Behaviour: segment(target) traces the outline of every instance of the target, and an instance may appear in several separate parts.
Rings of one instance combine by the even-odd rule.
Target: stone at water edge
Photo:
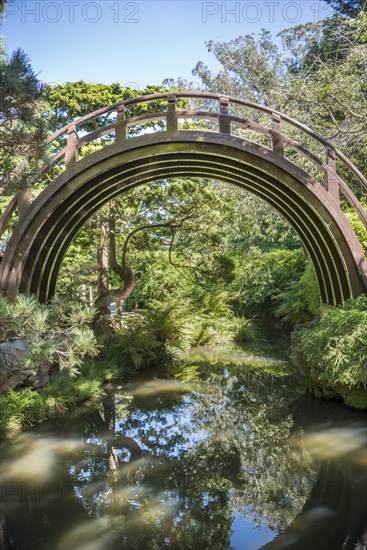
[[[34,374],[27,368],[23,364],[25,355],[29,352],[29,344],[21,340],[14,340],[0,344],[0,393],[5,393],[10,390],[25,387],[29,387],[40,388],[48,385],[50,378],[50,365],[39,366]]]

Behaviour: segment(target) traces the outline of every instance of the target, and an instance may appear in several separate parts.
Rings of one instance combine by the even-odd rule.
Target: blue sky
[[[164,78],[175,78],[180,77],[192,80],[191,72],[197,61],[202,60],[214,69],[218,68],[213,55],[208,53],[204,42],[211,39],[228,41],[240,35],[259,32],[262,27],[269,29],[275,34],[282,29],[302,22],[318,20],[330,14],[330,10],[323,2],[315,0],[264,0],[232,2],[191,0],[138,0],[133,2],[122,0],[55,0],[26,1],[10,0],[6,16],[1,26],[7,52],[21,46],[29,55],[33,67],[42,81],[53,83],[81,80],[106,83],[117,82],[143,87],[147,84],[160,84]]]

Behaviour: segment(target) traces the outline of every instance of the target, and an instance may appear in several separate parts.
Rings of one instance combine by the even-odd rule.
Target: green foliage
[[[262,32],[256,38],[253,34],[239,37],[227,42],[208,42],[207,46],[220,64],[220,69],[215,75],[203,62],[198,62],[193,73],[200,78],[205,89],[212,92],[240,97],[269,105],[303,122],[334,143],[361,169],[362,173],[366,171],[367,147],[367,107],[366,94],[367,18],[365,0],[328,0],[339,13],[317,22],[309,22],[283,30],[279,34],[283,42],[283,52],[269,32]],[[305,146],[309,146],[309,140],[283,124],[281,129],[291,137]],[[340,172],[349,184],[355,183],[351,175]],[[250,114],[258,121],[263,115]],[[357,195],[361,196],[361,189],[356,188]],[[297,156],[297,164],[304,165],[304,161],[300,162]],[[270,122],[261,120],[267,127]],[[340,17],[344,14],[352,17]]]
[[[156,327],[152,326],[152,317],[150,314],[149,322],[146,315],[142,312],[138,313],[129,313],[122,316],[122,318],[115,320],[114,335],[114,350],[118,355],[123,365],[138,370],[142,368],[146,368],[157,362],[164,351],[163,342],[158,340],[158,336],[156,331]],[[162,327],[157,326],[158,330]]]
[[[346,212],[346,216],[352,227],[361,245],[365,255],[367,258],[367,230],[355,211],[350,209]],[[365,209],[367,210],[367,205],[365,205]]]
[[[364,388],[354,388],[348,392],[344,397],[344,402],[346,405],[356,409],[367,410],[367,390]]]
[[[233,340],[235,343],[240,344],[253,341],[258,337],[258,333],[255,324],[251,320],[244,318],[235,318],[235,332]]]
[[[123,363],[137,370],[157,364],[163,361],[170,362],[175,354],[181,349],[185,337],[189,331],[189,324],[192,320],[189,315],[189,310],[187,306],[178,307],[177,302],[173,308],[172,301],[163,302],[152,301],[145,310],[134,313],[125,314],[117,321],[118,325],[114,332],[115,346],[119,353]]]
[[[338,14],[343,15],[351,16],[352,17],[358,15],[358,13],[367,10],[367,4],[366,0],[325,0],[325,2],[331,6]]]
[[[18,49],[9,57],[0,48],[0,87],[1,91],[0,106],[0,169],[1,185],[9,195],[21,189],[28,188],[30,180],[45,158],[46,142],[46,129],[44,117],[42,117],[42,106],[41,99],[43,88],[31,66],[28,57],[22,50]]]
[[[88,356],[93,357],[99,353],[93,331],[90,328],[95,312],[84,303],[68,303],[56,298],[47,305],[40,304],[34,296],[27,296],[19,295],[14,304],[8,304],[4,298],[0,296],[0,328],[3,339],[21,339],[27,343],[29,350],[24,357],[24,363],[32,372],[44,365],[56,364],[62,370],[66,369],[72,375],[76,375],[84,359]]]
[[[5,395],[0,396],[0,438],[6,436],[11,436],[15,434],[26,424],[30,425],[61,413],[69,406],[82,402],[88,399],[98,400],[104,393],[102,388],[103,384],[101,377],[88,377],[82,376],[77,379],[71,378],[67,373],[55,379],[44,391],[35,391],[29,388],[18,391],[11,390]]]
[[[186,289],[189,284],[187,280],[181,276],[180,272],[171,265],[164,250],[145,251],[141,251],[139,255],[139,262],[136,266],[136,285],[130,297],[125,301],[127,309],[132,310],[137,306],[144,308],[150,299],[159,300],[164,300],[166,296],[174,292],[177,296],[186,294]]]
[[[343,388],[347,388],[344,394],[349,395],[350,390],[359,390],[346,398],[349,404],[358,398],[359,404],[363,401],[362,397],[367,391],[367,370],[366,366],[367,346],[367,296],[361,296],[353,300],[346,301],[344,305],[324,315],[316,327],[303,329],[300,333],[301,349],[309,365],[313,371],[313,378],[318,382],[328,385],[332,388],[339,388],[343,396]]]
[[[310,260],[306,265],[304,272],[300,278],[289,283],[287,288],[275,296],[276,307],[275,308],[275,315],[292,325],[300,324],[318,317],[320,313],[320,298],[318,285],[314,268]]]
[[[235,315],[230,305],[231,296],[227,291],[215,292],[206,292],[197,287],[193,292],[191,298],[191,306],[192,310],[191,317],[191,330],[188,336],[190,344],[194,346],[211,345],[221,345],[233,342],[242,343],[246,341],[250,341],[256,338],[256,331],[255,326],[251,320],[241,317]]]
[[[241,342],[255,339],[256,331],[252,322],[247,319],[235,317],[228,304],[228,295],[224,293],[209,293],[197,290],[196,296],[183,298],[174,294],[163,299],[152,299],[146,303],[145,309],[141,309],[115,317],[113,330],[114,336],[114,348],[118,353],[124,364],[136,369],[144,368],[163,361],[170,362],[181,356],[181,352],[192,346],[212,344],[225,344],[231,341]]]
[[[206,88],[213,92],[244,97],[249,100],[268,105],[274,105],[277,96],[281,90],[282,57],[277,46],[272,39],[270,32],[263,29],[258,38],[253,34],[242,36],[228,42],[218,42],[210,41],[206,43],[209,52],[213,52],[216,58],[225,69],[215,77],[202,62],[198,62],[192,74],[199,77]]]
[[[97,84],[82,81],[72,82],[60,85],[47,85],[45,89],[44,96],[49,105],[48,114],[47,114],[50,126],[54,130],[63,126],[76,118],[90,113],[100,108],[132,98],[147,94],[159,93],[163,90],[161,86],[148,86],[142,90],[127,88],[118,83],[107,84],[97,83]],[[93,121],[93,126],[89,123],[85,125],[86,129],[91,130],[95,129],[106,121],[106,115],[102,115],[97,120]],[[143,107],[137,106],[135,114],[141,114]],[[157,111],[160,109],[155,105]]]
[[[367,134],[367,121],[366,78],[365,71],[367,56],[367,13],[360,12],[354,19],[340,18],[330,18],[311,26],[314,30],[314,40],[305,39],[303,55],[298,57],[296,75],[290,81],[290,95],[288,105],[289,112],[297,118],[304,121],[324,136],[331,139],[363,172],[366,168]],[[297,29],[286,32],[294,46],[292,50],[301,51],[300,44],[304,39],[303,34],[306,26],[301,26]],[[351,186],[355,183],[349,174],[340,172]],[[361,190],[356,187],[355,192],[362,197]]]
[[[342,58],[345,50],[348,46],[348,39],[345,33],[340,33],[340,26],[344,24],[336,17],[331,17],[318,22],[310,22],[286,29],[280,32],[280,36],[282,37],[284,46],[288,49],[291,56],[289,63],[289,67],[290,73],[296,75],[308,73],[316,73],[321,67],[333,62]]]
[[[248,252],[238,259],[238,264],[234,286],[236,293],[234,305],[236,311],[243,315],[247,315],[261,311],[265,312],[272,308],[271,304],[273,296],[286,289],[290,282],[298,278],[302,272],[304,258],[301,250],[292,250],[275,249],[264,253],[260,248],[253,246],[248,251]]]

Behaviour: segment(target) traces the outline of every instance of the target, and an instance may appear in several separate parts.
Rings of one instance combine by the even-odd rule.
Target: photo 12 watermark
[[[263,0],[263,1],[216,2],[210,1],[202,2],[202,9],[201,14],[203,23],[217,22],[226,23],[264,23],[272,24],[278,21],[282,21],[286,24],[294,25],[306,19],[313,22],[316,22],[330,14],[330,6],[321,1],[308,2],[301,1],[291,2]]]
[[[117,24],[121,23],[126,24],[136,24],[140,22],[139,18],[140,6],[137,2],[123,1],[113,1],[115,2],[103,1],[98,2],[92,1],[37,1],[33,2],[28,0],[26,1],[12,1],[7,4],[5,13],[2,17],[2,22],[5,23],[14,19],[23,24],[32,23],[45,23],[55,24],[61,22],[72,24],[83,22],[90,24],[94,24],[104,21]]]

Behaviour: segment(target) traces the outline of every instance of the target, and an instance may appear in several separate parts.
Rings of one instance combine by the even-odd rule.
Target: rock
[[[5,393],[12,389],[17,389],[23,387],[29,387],[40,388],[45,386],[49,383],[50,377],[50,365],[45,365],[37,368],[35,373],[24,365],[24,359],[29,350],[29,344],[21,340],[10,341],[0,344],[0,393]]]
[[[44,365],[37,368],[36,372],[28,377],[25,381],[23,385],[26,386],[30,386],[36,388],[40,388],[45,387],[49,384],[50,380],[50,365]]]
[[[14,341],[10,341],[0,344],[0,362],[10,367],[19,367],[22,363],[24,355],[28,352],[29,348],[28,344],[21,340],[16,340]]]

